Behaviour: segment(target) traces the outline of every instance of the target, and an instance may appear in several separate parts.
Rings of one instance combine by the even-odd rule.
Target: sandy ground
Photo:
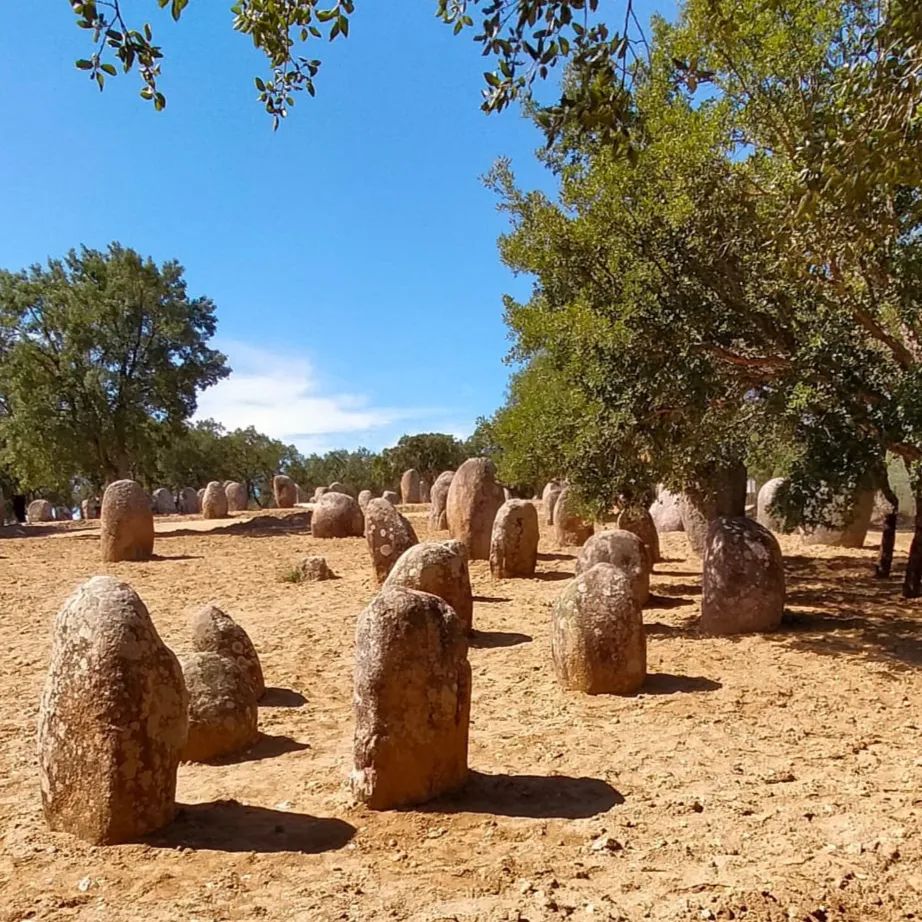
[[[575,562],[543,533],[538,578],[492,582],[486,563],[473,563],[476,633],[470,653],[474,676],[469,785],[463,794],[416,811],[376,813],[350,805],[344,782],[350,767],[353,636],[356,616],[375,590],[364,540],[313,541],[297,513],[216,530],[175,518],[159,523],[158,559],[144,564],[102,565],[93,531],[64,525],[10,530],[0,542],[0,920],[266,920],[733,919],[823,922],[922,918],[921,606],[900,602],[897,581],[873,581],[873,550],[804,549],[796,539],[785,539],[790,603],[782,631],[734,640],[696,636],[701,570],[681,535],[667,535],[646,619],[650,676],[642,694],[628,698],[582,696],[557,689],[550,664],[548,614]],[[259,712],[263,740],[244,756],[217,764],[180,767],[178,821],[147,843],[99,849],[45,829],[39,803],[34,736],[53,616],[77,583],[100,572],[128,580],[145,600],[164,639],[177,651],[189,649],[189,612],[214,598],[248,629],[260,653],[270,691]],[[283,567],[310,553],[322,553],[341,578],[320,584],[289,584],[278,578]],[[410,513],[422,539],[427,531],[421,508]],[[908,536],[899,536],[897,570],[902,569]]]

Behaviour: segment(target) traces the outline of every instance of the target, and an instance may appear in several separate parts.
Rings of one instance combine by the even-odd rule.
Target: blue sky
[[[348,40],[322,45],[317,98],[301,98],[277,133],[256,100],[252,76],[263,72],[262,58],[230,27],[229,0],[192,0],[178,26],[150,0],[126,4],[131,15],[148,16],[166,53],[162,83],[169,107],[159,114],[138,98],[136,77],[118,76],[101,95],[72,64],[89,53],[85,34],[74,27],[64,0],[37,0],[28,18],[9,23],[0,34],[0,170],[5,214],[0,226],[0,266],[14,270],[81,244],[100,247],[115,239],[159,260],[176,257],[184,264],[191,294],[208,294],[218,305],[218,344],[229,356],[234,374],[200,397],[200,412],[231,427],[253,425],[306,451],[392,444],[403,432],[444,431],[467,435],[479,415],[489,415],[502,401],[509,370],[502,360],[509,346],[502,320],[501,294],[527,295],[530,281],[515,278],[499,263],[495,241],[506,225],[480,179],[498,156],[509,156],[523,186],[552,186],[532,155],[541,138],[517,111],[486,117],[478,108],[484,61],[470,38],[456,38],[434,18],[435,0],[359,3]]]

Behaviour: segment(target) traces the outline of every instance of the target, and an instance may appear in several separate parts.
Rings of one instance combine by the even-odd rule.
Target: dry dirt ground
[[[477,632],[470,650],[474,681],[469,785],[463,793],[416,810],[376,814],[350,804],[344,784],[350,766],[353,635],[356,615],[376,590],[364,540],[313,541],[299,513],[217,530],[162,519],[156,561],[103,566],[92,530],[61,526],[12,529],[0,542],[0,920],[271,920],[728,919],[833,922],[922,918],[922,747],[922,607],[899,601],[897,581],[876,583],[871,576],[872,550],[809,549],[785,538],[790,600],[782,631],[734,640],[696,636],[701,570],[681,534],[666,536],[647,622],[649,679],[641,695],[626,698],[582,696],[557,689],[550,664],[548,614],[575,562],[543,532],[538,578],[492,582],[485,562],[472,564]],[[270,691],[260,710],[262,741],[245,755],[216,764],[180,766],[179,819],[146,843],[99,849],[45,829],[40,809],[33,738],[53,616],[77,583],[101,572],[129,581],[144,599],[163,638],[177,651],[189,648],[189,612],[214,598],[247,628],[260,652]],[[308,552],[324,554],[340,579],[320,584],[286,584],[278,572]],[[410,512],[422,539],[427,531],[422,508]],[[902,569],[908,536],[900,535],[897,564]]]

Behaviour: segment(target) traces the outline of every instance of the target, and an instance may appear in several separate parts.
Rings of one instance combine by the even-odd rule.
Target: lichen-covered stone
[[[372,490],[365,489],[360,491],[357,500],[360,507],[363,512],[364,513],[368,503],[373,497]]]
[[[495,579],[529,578],[535,575],[539,537],[539,527],[537,511],[531,500],[511,499],[506,501],[496,514],[491,537],[490,562],[491,573]]]
[[[645,606],[649,599],[650,572],[648,554],[641,539],[634,533],[619,529],[615,529],[597,533],[589,538],[580,550],[576,560],[575,573],[579,575],[601,562],[613,565],[626,578],[633,597],[639,606]]]
[[[833,546],[847,548],[860,548],[864,546],[874,508],[874,491],[867,490],[860,493],[852,504],[843,506],[842,510],[833,516],[833,524],[828,527],[818,527],[807,531],[802,537],[805,544]]]
[[[485,458],[473,458],[466,461],[460,466],[451,481],[448,491],[446,505],[447,520],[451,536],[464,542],[471,560],[489,560],[493,523],[497,513],[504,501],[502,487],[496,482],[493,462]]]
[[[365,509],[365,527],[364,531],[378,584],[382,584],[399,557],[409,548],[418,543],[418,538],[412,526],[406,518],[399,513],[395,506],[385,499],[371,499]]]
[[[558,499],[563,489],[563,485],[557,481],[550,481],[545,486],[542,495],[542,501],[546,524],[551,525],[554,523],[554,510]]]
[[[274,475],[273,482],[273,492],[276,507],[281,509],[294,507],[298,500],[298,490],[293,480],[286,475]]]
[[[327,563],[325,557],[313,555],[304,558],[299,561],[297,567],[299,573],[302,581],[309,582],[325,581],[335,578],[335,575]]]
[[[335,480],[327,489],[326,492],[331,492],[340,493],[354,498],[353,490],[343,483]]]
[[[227,495],[224,487],[219,481],[211,481],[206,487],[201,500],[201,511],[204,519],[216,519],[228,517],[228,504]]]
[[[40,706],[38,739],[42,805],[49,827],[98,845],[133,841],[168,824],[174,816],[177,766],[187,737],[187,698],[179,662],[160,638],[142,601],[129,586],[107,576],[97,576],[84,583],[67,601],[55,619],[50,666]]]
[[[451,606],[468,632],[472,631],[473,599],[466,553],[461,542],[453,541],[444,543],[427,542],[415,545],[404,551],[393,566],[384,583],[385,587],[402,587],[432,594],[441,598]]]
[[[235,662],[244,675],[257,701],[265,692],[265,683],[261,664],[254,645],[244,628],[215,604],[209,602],[192,617],[192,647],[197,652],[210,652],[229,658]]]
[[[354,684],[354,766],[350,779],[353,795],[371,809],[382,810],[420,804],[461,787],[466,781],[471,688],[471,672],[467,657],[467,634],[458,616],[448,604],[436,596],[394,586],[381,591],[359,617],[356,635],[356,660]]]
[[[249,503],[249,496],[246,484],[231,481],[225,484],[225,492],[227,503],[227,513],[246,511]]]
[[[655,564],[661,560],[660,547],[658,533],[651,515],[645,508],[634,506],[627,506],[618,514],[617,523],[619,530],[633,532],[643,543],[648,561],[648,570],[652,571]]]
[[[27,522],[31,524],[54,521],[54,509],[52,504],[48,501],[44,499],[38,499],[31,502],[27,509]]]
[[[388,490],[384,490],[381,498],[388,502],[395,507],[400,504],[400,495],[394,491]]]
[[[315,505],[311,520],[312,537],[327,539],[334,538],[357,537],[363,535],[365,525],[363,513],[356,500],[347,494],[335,492],[327,492],[321,496]]]
[[[152,557],[154,544],[154,524],[149,497],[139,484],[131,480],[120,480],[112,483],[106,488],[103,498],[101,512],[100,542],[101,554],[103,562],[146,561]]]
[[[414,469],[411,469],[404,472],[401,478],[400,487],[401,500],[403,504],[416,504],[421,502],[420,493],[420,482],[421,480],[419,472]]]
[[[178,507],[180,514],[189,515],[200,513],[200,501],[198,492],[189,486],[180,491]]]
[[[700,626],[703,633],[720,635],[770,631],[780,626],[785,600],[785,584],[782,554],[777,540],[771,532],[753,520],[743,517],[719,517],[710,526],[704,559]]]
[[[564,688],[592,694],[632,694],[639,690],[646,678],[646,643],[641,611],[622,572],[609,563],[597,563],[568,584],[556,602],[552,616],[551,645],[554,668],[558,682]]]
[[[554,508],[554,517],[555,539],[559,547],[580,547],[591,537],[594,531],[594,526],[582,518],[575,508],[575,500],[570,487],[566,486],[558,495]]]
[[[447,528],[447,520],[446,509],[448,492],[455,472],[449,470],[441,473],[436,479],[430,491],[430,506],[428,523],[430,530],[442,530]],[[445,515],[445,525],[441,524]]]
[[[690,549],[696,556],[703,557],[711,522],[722,516],[741,516],[745,514],[745,506],[747,479],[745,466],[739,464],[715,470],[707,484],[696,486],[689,486],[681,496],[680,507],[684,529]]]
[[[650,514],[653,520],[658,533],[683,532],[684,528],[682,517],[680,496],[665,489],[661,489],[649,509]]]
[[[161,487],[154,491],[151,495],[151,502],[152,510],[155,515],[174,515],[177,511],[174,497],[169,489]]]
[[[258,737],[258,708],[253,689],[235,660],[212,652],[196,652],[179,657],[188,696],[188,738],[181,755],[183,761],[206,761],[245,750],[254,744]]]

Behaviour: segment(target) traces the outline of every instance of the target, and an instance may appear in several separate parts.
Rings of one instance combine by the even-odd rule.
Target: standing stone
[[[577,577],[601,562],[612,565],[625,577],[634,599],[641,608],[648,603],[650,593],[649,586],[650,580],[649,559],[643,543],[634,533],[618,529],[598,533],[589,538],[578,554],[575,567]]]
[[[402,504],[416,504],[420,502],[420,474],[415,469],[411,469],[404,472],[401,478],[400,485],[400,491]]]
[[[212,481],[207,486],[201,499],[201,508],[203,519],[218,519],[226,517],[228,513],[228,504],[226,490],[219,481]]]
[[[105,489],[101,511],[100,545],[103,562],[146,561],[152,557],[154,544],[154,524],[149,497],[139,484],[131,480],[120,480],[112,483]]]
[[[564,487],[557,481],[550,481],[545,486],[542,495],[542,500],[546,523],[551,526],[554,522],[554,509]]]
[[[301,581],[306,582],[314,582],[331,580],[337,578],[324,557],[316,555],[312,555],[301,559],[295,567],[300,576]]]
[[[559,547],[580,547],[591,537],[594,531],[594,526],[584,520],[574,508],[574,500],[570,487],[566,486],[560,493],[554,506],[554,522],[556,542]]]
[[[202,762],[245,750],[255,743],[258,737],[258,706],[253,690],[243,672],[234,660],[211,652],[197,652],[180,656],[179,660],[188,696],[188,738],[181,754],[182,761]]]
[[[300,485],[295,484],[295,488],[296,504],[300,505],[305,502],[305,494]]]
[[[52,504],[48,501],[44,499],[37,499],[30,503],[27,510],[27,522],[31,524],[54,521],[54,509]]]
[[[354,498],[353,490],[351,489],[342,482],[336,481],[329,486],[326,492],[337,492]]]
[[[385,490],[382,494],[381,498],[385,500],[395,507],[400,504],[400,496],[395,491]]]
[[[431,486],[428,480],[424,478],[421,478],[420,483],[420,503],[430,503],[431,499]]]
[[[311,520],[312,537],[325,539],[334,538],[358,537],[363,535],[365,526],[363,513],[355,499],[348,495],[336,492],[327,492],[321,496],[315,506]]]
[[[874,491],[867,490],[860,493],[851,505],[847,505],[834,515],[831,527],[818,527],[806,532],[803,536],[804,544],[833,546],[847,548],[860,548],[864,545],[873,512],[874,500]]]
[[[97,576],[84,583],[67,601],[55,619],[50,666],[40,706],[38,738],[42,804],[49,827],[98,845],[133,841],[168,824],[174,816],[177,767],[187,734],[187,698],[179,662],[160,638],[142,601],[129,586],[110,577]]]
[[[741,464],[720,468],[715,468],[709,481],[700,485],[688,487],[681,497],[680,508],[684,527],[691,552],[703,558],[710,523],[720,516],[741,516],[745,514],[747,479],[745,467]]]
[[[356,660],[354,684],[354,768],[349,778],[354,796],[372,809],[383,810],[422,803],[462,787],[466,780],[471,688],[471,671],[467,656],[468,641],[462,621],[447,603],[431,594],[395,587],[382,590],[359,617],[356,635]]]
[[[201,512],[206,489],[207,488],[200,488],[196,491],[197,495],[199,509]],[[223,486],[222,489],[223,492]]]
[[[328,493],[327,487],[323,486],[316,487],[313,495],[312,502],[316,503],[327,491]]]
[[[81,503],[81,515],[84,520],[94,520],[99,518],[101,513],[101,503],[97,496],[83,500]]]
[[[471,560],[489,560],[493,523],[497,512],[504,502],[502,488],[496,482],[494,464],[487,458],[473,458],[464,462],[452,478],[447,495],[446,508],[449,531],[452,537],[462,541],[468,549],[468,555]]]
[[[245,677],[257,700],[261,698],[265,692],[265,683],[260,661],[255,648],[246,631],[226,613],[213,603],[208,603],[192,617],[192,646],[194,651],[214,653],[234,661]]]
[[[530,578],[535,574],[539,536],[538,512],[531,500],[511,499],[505,502],[496,515],[491,535],[490,564],[493,579]]]
[[[649,509],[650,514],[659,533],[680,532],[684,531],[682,516],[680,495],[671,492],[665,489],[661,489]]]
[[[249,501],[248,489],[245,484],[231,481],[225,484],[225,492],[227,503],[227,513],[246,511]]]
[[[358,496],[358,503],[364,514],[368,503],[373,497],[372,491],[366,489],[361,491]]]
[[[443,516],[446,512],[447,497],[450,485],[454,476],[455,471],[444,471],[437,477],[430,491],[430,506],[428,523],[430,530],[443,530],[447,525],[447,516],[445,525],[441,524]]]
[[[180,492],[178,505],[180,514],[189,515],[200,513],[200,502],[198,494],[196,490],[190,487],[186,487]]]
[[[400,556],[409,548],[418,543],[418,538],[412,526],[404,516],[399,513],[395,506],[385,499],[371,499],[365,509],[364,533],[367,541],[377,582],[381,585]]]
[[[564,688],[592,694],[610,694],[629,695],[639,690],[646,678],[646,640],[640,609],[623,574],[609,563],[597,563],[568,584],[558,599],[552,616],[551,645],[553,662],[558,682]]]
[[[384,587],[402,587],[435,595],[444,600],[454,610],[467,632],[472,631],[473,601],[467,558],[464,546],[459,542],[440,543],[427,542],[412,546],[402,553],[385,580]]]
[[[645,508],[632,506],[628,506],[620,512],[617,521],[618,529],[634,533],[643,543],[648,560],[648,570],[652,571],[656,562],[662,561],[658,533],[651,515]]]
[[[286,475],[276,475],[273,479],[273,491],[275,502],[277,508],[293,508],[298,500],[298,491],[294,482]]]
[[[721,517],[713,522],[709,530],[704,560],[700,627],[703,633],[717,635],[736,634],[775,630],[780,625],[785,601],[785,584],[782,554],[778,541],[770,531],[751,519],[743,517]]]
[[[152,510],[155,515],[172,515],[176,514],[176,504],[172,493],[166,488],[158,488],[151,496],[151,502]]]
[[[757,520],[759,524],[773,532],[786,533],[783,520],[775,514],[772,505],[779,490],[786,482],[786,478],[774,478],[767,481],[760,489],[757,498]]]

